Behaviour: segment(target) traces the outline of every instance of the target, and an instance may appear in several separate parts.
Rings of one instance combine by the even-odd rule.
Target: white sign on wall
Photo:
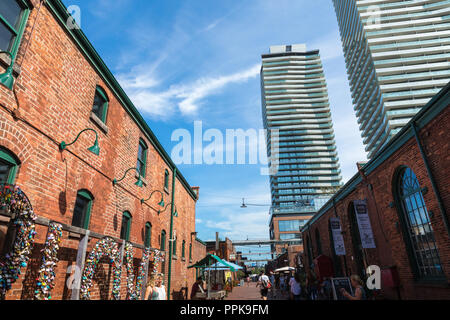
[[[355,200],[354,203],[355,212],[357,220],[360,235],[361,239],[361,243],[363,248],[376,248],[372,230],[370,221],[368,213],[367,204],[366,200]]]
[[[340,219],[336,217],[332,218],[330,218],[330,225],[331,227],[334,246],[335,254],[339,256],[340,255],[345,255],[346,253],[345,249],[344,240],[341,231]]]

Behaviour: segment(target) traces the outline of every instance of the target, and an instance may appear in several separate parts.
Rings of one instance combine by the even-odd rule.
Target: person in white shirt
[[[271,286],[270,281],[268,276],[263,273],[265,272],[262,271],[258,280],[257,287],[260,286],[261,288],[261,296],[263,300],[267,300],[267,297],[268,291]]]
[[[289,284],[290,286],[291,299],[296,300],[300,300],[301,298],[301,287],[300,278],[298,274],[296,273],[290,280]]]

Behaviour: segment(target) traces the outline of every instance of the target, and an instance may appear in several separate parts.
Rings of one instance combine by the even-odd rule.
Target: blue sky
[[[320,49],[328,86],[337,145],[344,182],[356,173],[356,162],[366,159],[351,100],[336,18],[331,0],[166,0],[162,1],[132,0],[64,0],[65,6],[76,5],[81,8],[81,27],[149,124],[169,154],[177,142],[171,141],[172,132],[180,127],[193,132],[193,121],[202,121],[204,130],[215,128],[224,133],[226,129],[262,129],[259,69],[261,64],[261,54],[267,53],[271,45],[305,43],[309,49]],[[256,207],[240,208],[241,198],[245,197],[249,203],[270,204],[269,177],[260,175],[260,165],[178,165],[191,186],[200,186],[200,198],[197,205],[197,230],[202,240],[214,239],[216,231],[233,239],[251,239],[268,238],[268,207]]]

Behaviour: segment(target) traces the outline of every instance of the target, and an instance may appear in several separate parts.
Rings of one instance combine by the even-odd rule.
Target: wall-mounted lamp
[[[14,63],[12,54],[10,52],[6,51],[0,51],[0,53],[3,53],[8,54],[11,60],[10,64],[7,68],[3,74],[0,74],[0,83],[9,89],[12,90],[14,82],[13,71],[13,67]]]
[[[162,207],[164,207],[165,206],[163,192],[162,192],[159,190],[154,190],[147,199],[141,199],[141,204],[149,200],[150,200],[150,199],[155,192],[159,192],[161,195],[161,201],[157,204]]]
[[[119,180],[115,179],[113,181],[113,185],[115,185],[119,182],[123,180],[126,176],[126,175],[130,170],[134,170],[138,171],[138,170],[135,166],[134,168],[129,168],[129,169],[125,171],[124,176],[120,179]],[[142,181],[140,172],[138,172],[139,174],[139,176],[137,182],[134,184],[139,187],[143,187],[143,181]]]
[[[67,142],[62,141],[59,146],[59,147],[61,151],[66,149],[69,146],[75,143],[83,132],[87,131],[91,131],[95,132],[96,136],[96,138],[93,146],[88,148],[89,151],[98,156],[100,151],[100,148],[98,142],[98,134],[96,131],[96,130],[89,128],[83,130],[79,133],[74,141],[68,144],[65,143]]]
[[[165,212],[169,206],[170,205],[173,203],[169,203],[162,211],[160,210],[158,210],[158,216],[161,213]],[[175,209],[174,207],[175,210],[173,214],[173,216],[178,217],[178,213],[177,210],[176,205],[174,205]]]

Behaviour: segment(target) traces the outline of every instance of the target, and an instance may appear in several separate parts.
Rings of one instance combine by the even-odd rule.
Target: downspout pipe
[[[450,227],[448,219],[444,205],[438,188],[429,164],[428,158],[427,158],[423,148],[415,121],[411,121],[411,126],[418,146],[424,163],[434,192],[437,199],[439,208],[448,234],[450,235]]]
[[[171,203],[170,226],[169,247],[169,254],[168,275],[168,279],[167,296],[168,300],[170,300],[171,284],[171,268],[172,264],[173,246],[174,241],[173,240],[173,225],[174,209],[175,187],[177,171],[176,167],[175,167],[172,174],[173,178],[172,184]]]

